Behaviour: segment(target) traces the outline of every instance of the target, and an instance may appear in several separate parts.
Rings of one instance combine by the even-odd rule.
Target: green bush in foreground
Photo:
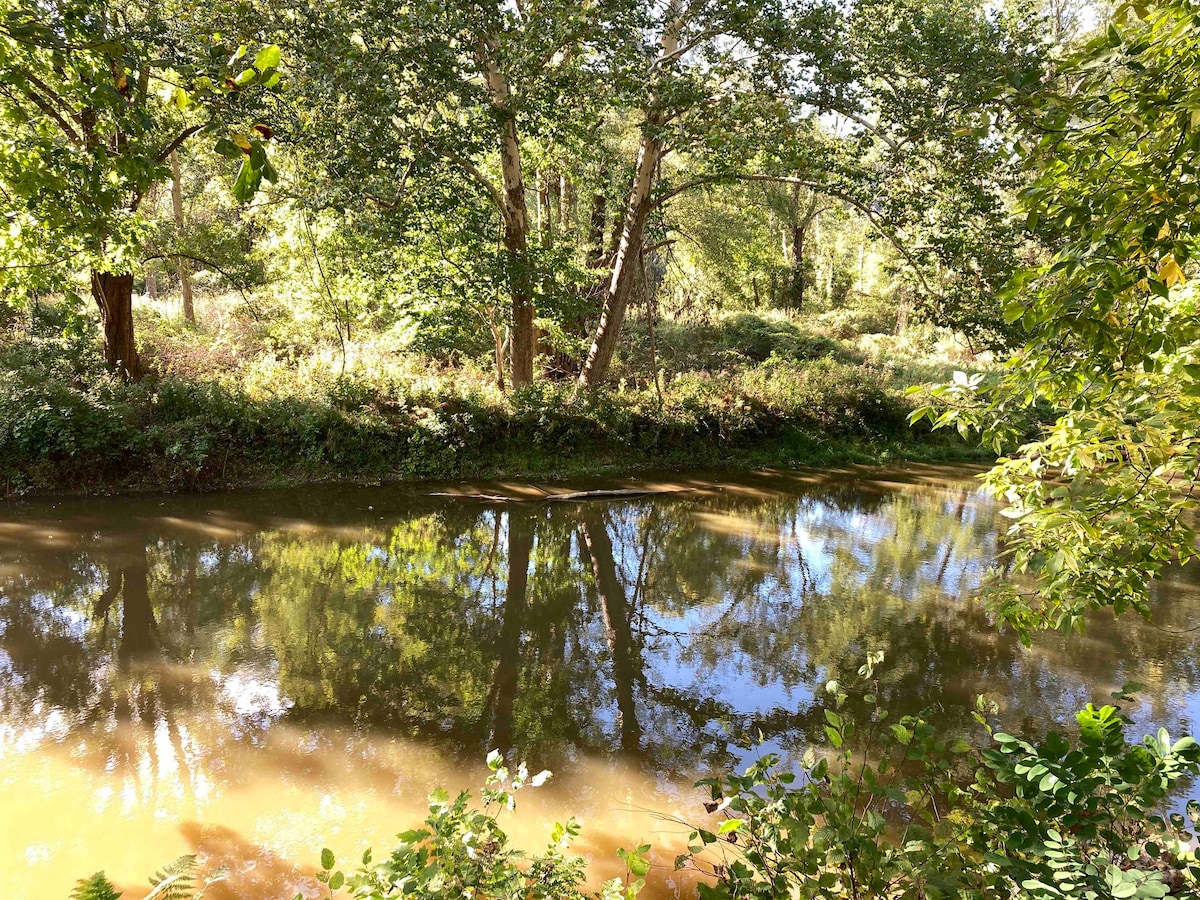
[[[854,741],[857,729],[844,713],[847,695],[836,682],[828,684],[834,707],[825,710],[830,753],[819,758],[810,750],[799,781],[771,754],[744,773],[701,782],[711,790],[714,808],[726,816],[714,831],[694,831],[692,853],[712,844],[724,851],[715,866],[702,855],[680,858],[680,865],[696,864],[717,876],[715,885],[699,885],[701,900],[816,898],[1011,898],[1102,900],[1199,896],[1200,862],[1184,816],[1159,812],[1174,787],[1200,772],[1200,745],[1189,736],[1172,743],[1165,730],[1135,746],[1126,743],[1126,720],[1115,706],[1087,707],[1076,715],[1080,733],[1074,742],[1052,731],[1038,745],[989,729],[990,745],[981,749],[937,735],[928,723],[911,717],[892,724],[869,688],[862,698],[871,709],[865,741]],[[873,654],[859,672],[868,681],[883,654]],[[1187,808],[1194,824],[1200,816],[1195,801]],[[976,717],[985,722],[983,703]]]
[[[345,887],[352,897],[373,900],[406,896],[421,898],[493,898],[507,900],[582,900],[590,896],[600,900],[632,900],[644,884],[640,877],[649,872],[648,845],[633,851],[620,851],[634,880],[613,880],[604,884],[598,894],[590,895],[582,891],[586,866],[582,859],[565,855],[571,841],[581,831],[575,819],[554,825],[546,851],[540,855],[529,855],[511,848],[497,817],[504,811],[515,809],[515,794],[524,787],[538,787],[551,775],[547,770],[531,777],[524,762],[512,778],[497,750],[488,755],[489,774],[482,793],[483,809],[472,808],[468,791],[453,800],[440,788],[431,795],[425,827],[402,833],[388,858],[374,865],[370,849],[363,855],[361,867],[348,876],[336,869],[332,851],[324,850],[318,880],[328,886],[331,897]]]

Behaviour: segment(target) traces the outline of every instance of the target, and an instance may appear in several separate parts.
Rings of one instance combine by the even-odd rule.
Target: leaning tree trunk
[[[625,213],[623,230],[614,258],[599,323],[579,380],[582,387],[591,390],[603,382],[609,369],[632,292],[638,276],[646,222],[652,207],[652,191],[655,175],[664,154],[664,144],[658,132],[663,120],[661,112],[653,110],[647,114],[646,126],[640,143],[634,179]],[[680,17],[681,0],[671,0],[671,13],[663,27],[659,62],[669,60],[678,50],[682,21]]]
[[[597,387],[606,377],[638,274],[638,260],[642,249],[645,227],[652,205],[653,179],[663,152],[663,141],[649,133],[642,138],[633,185],[624,221],[624,226],[613,262],[600,319],[580,379],[581,385],[589,389]],[[653,130],[658,123],[652,119],[647,124]]]
[[[91,293],[99,309],[104,336],[104,351],[107,365],[129,380],[140,380],[143,373],[135,342],[132,308],[133,273],[115,274],[93,270],[91,274]]]
[[[581,523],[583,536],[590,558],[602,613],[612,664],[612,674],[616,698],[622,752],[635,754],[640,748],[642,730],[637,716],[636,687],[642,668],[636,643],[632,633],[632,608],[616,572],[612,543],[606,529],[603,514],[593,508],[585,512]]]

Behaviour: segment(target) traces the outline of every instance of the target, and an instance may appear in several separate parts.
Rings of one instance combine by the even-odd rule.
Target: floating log
[[[598,499],[629,498],[653,495],[681,493],[690,490],[686,488],[657,489],[651,488],[627,488],[625,489],[602,489],[561,493],[548,493],[539,497],[507,496],[479,493],[433,492],[427,496],[472,500],[493,503],[554,502],[574,502]]]
[[[564,502],[606,498],[635,497],[659,494],[679,493],[682,489],[629,488],[627,489],[605,489],[555,494],[549,494],[544,499],[548,501],[557,501]]]

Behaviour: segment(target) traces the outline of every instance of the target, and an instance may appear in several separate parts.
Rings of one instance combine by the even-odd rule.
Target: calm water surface
[[[731,483],[675,478],[668,496],[546,503],[533,488],[485,486],[526,500],[506,503],[433,496],[416,487],[310,489],[215,496],[80,500],[0,506],[0,897],[65,899],[74,880],[103,867],[132,898],[144,893],[147,874],[182,852],[195,852],[232,875],[211,897],[262,900],[316,892],[306,877],[324,845],[346,858],[416,823],[431,787],[470,788],[483,780],[485,751],[494,746],[556,773],[547,787],[526,795],[513,823],[517,841],[541,847],[553,821],[575,814],[585,825],[577,850],[595,857],[598,877],[618,873],[614,849],[643,838],[657,847],[652,895],[688,894],[690,886],[668,871],[683,835],[661,816],[701,817],[693,779],[757,755],[745,747],[760,734],[768,748],[797,755],[822,735],[821,687],[828,678],[850,679],[867,650],[886,650],[882,693],[895,716],[929,707],[937,724],[966,732],[977,693],[999,701],[1007,728],[1039,732],[1132,679],[1146,684],[1138,727],[1186,732],[1200,717],[1200,625],[1200,591],[1188,571],[1157,590],[1152,623],[1096,618],[1085,638],[1045,638],[1029,649],[996,630],[970,593],[995,555],[1001,519],[965,471],[928,469],[825,477],[762,475]]]

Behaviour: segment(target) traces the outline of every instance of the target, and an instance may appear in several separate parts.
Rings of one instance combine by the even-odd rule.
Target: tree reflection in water
[[[569,775],[587,760],[610,758],[621,778],[687,786],[693,778],[746,759],[751,740],[796,753],[822,737],[824,720],[814,697],[827,678],[849,676],[869,649],[887,650],[881,690],[896,717],[936,704],[930,717],[944,728],[967,730],[976,693],[999,699],[1012,727],[1038,731],[1131,678],[1149,685],[1139,724],[1185,730],[1200,709],[1197,634],[1182,632],[1200,613],[1195,584],[1181,579],[1159,588],[1153,622],[1120,628],[1098,617],[1084,638],[1047,637],[1028,650],[996,630],[970,592],[997,551],[997,509],[963,479],[895,487],[875,481],[774,479],[667,497],[570,503],[488,503],[416,496],[402,489],[315,490],[212,498],[98,501],[18,508],[0,530],[0,755],[10,762],[68,746],[72,766],[123,786],[105,809],[151,807],[186,830],[243,761],[267,755],[280,785],[311,780],[346,734],[411,741],[451,770],[495,745],[566,775],[568,810],[588,789]],[[376,749],[358,754],[359,779],[375,764],[380,791],[395,790],[397,772]],[[229,829],[210,832],[212,847],[238,844]],[[259,875],[288,868],[273,850]],[[341,769],[325,764],[322,776],[337,782]],[[46,803],[70,803],[47,788]]]

